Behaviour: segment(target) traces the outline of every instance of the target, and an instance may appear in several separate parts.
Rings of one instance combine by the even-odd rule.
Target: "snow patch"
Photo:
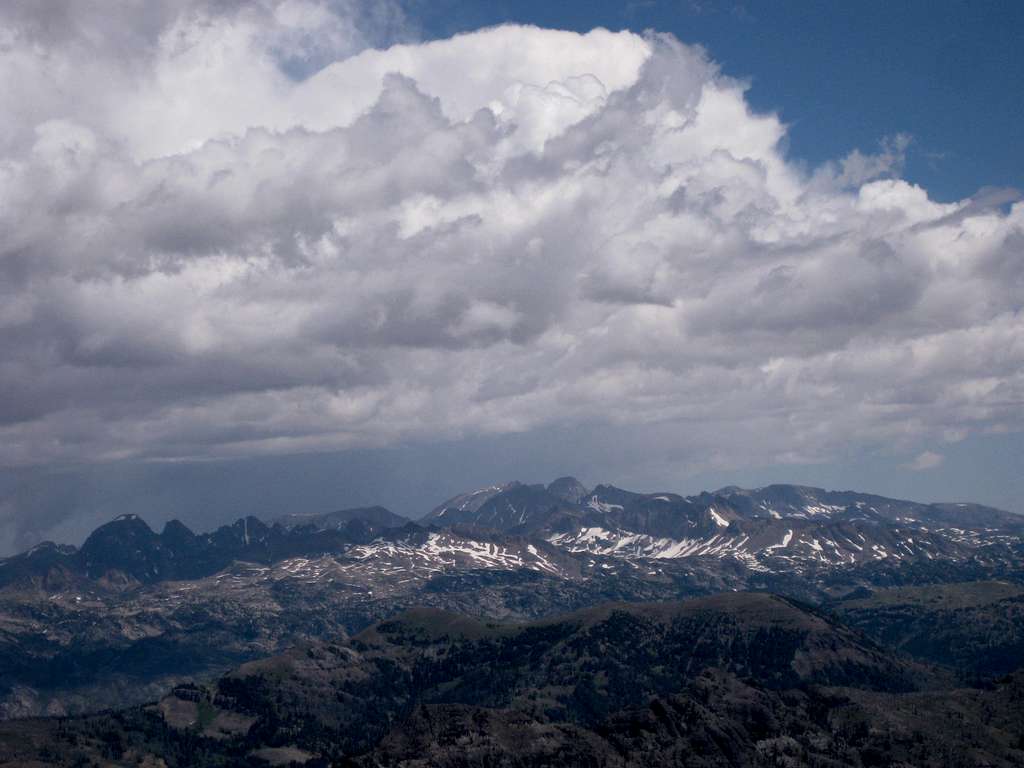
[[[622,511],[624,506],[600,501],[595,495],[588,502],[587,506],[597,511],[605,513],[610,513],[617,510]]]
[[[793,537],[793,532],[790,528],[783,537],[781,543],[765,547],[765,551],[768,552],[778,549],[783,549],[788,547]]]

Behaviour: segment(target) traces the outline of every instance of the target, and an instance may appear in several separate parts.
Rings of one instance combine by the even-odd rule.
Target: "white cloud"
[[[910,469],[916,471],[924,471],[933,469],[942,465],[945,457],[941,454],[930,451],[924,451],[916,456],[914,460],[905,466]]]
[[[898,177],[904,137],[810,173],[787,161],[779,146],[786,130],[775,116],[751,113],[741,84],[722,76],[702,52],[665,36],[595,31],[585,35],[509,25],[429,43],[367,49],[382,22],[370,6],[268,1],[262,4],[165,6],[125,23],[144,31],[106,47],[94,14],[70,10],[62,37],[45,37],[30,16],[12,18],[0,53],[0,388],[0,464],[121,458],[193,458],[378,445],[587,422],[645,425],[688,466],[823,460],[843,445],[911,447],[980,431],[1021,430],[1024,393],[1024,206],[1005,192],[945,205]]]

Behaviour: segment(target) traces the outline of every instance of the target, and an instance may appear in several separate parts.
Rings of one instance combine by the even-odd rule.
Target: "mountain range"
[[[0,589],[31,585],[53,592],[83,583],[113,588],[206,577],[239,562],[269,565],[297,557],[345,552],[354,546],[376,546],[380,542],[420,549],[428,556],[442,532],[456,532],[477,541],[484,530],[520,539],[533,539],[566,553],[664,561],[704,557],[731,558],[758,572],[803,572],[889,560],[899,562],[971,560],[993,564],[1018,552],[1024,516],[974,504],[924,504],[847,491],[838,492],[802,486],[774,485],[752,490],[730,487],[690,497],[671,493],[638,493],[603,484],[589,490],[572,477],[564,477],[546,486],[515,482],[474,490],[451,498],[414,523],[380,506],[309,515],[290,514],[267,523],[250,516],[210,533],[196,534],[174,519],[157,535],[138,515],[126,514],[92,532],[81,548],[44,542],[24,553],[0,561]],[[534,554],[528,567],[555,570],[559,567]],[[465,557],[480,559],[469,547],[463,547]]]
[[[157,533],[138,515],[124,515],[95,530],[79,548],[47,542],[0,562],[0,718],[80,715],[159,700],[170,690],[215,680],[232,669],[312,644],[348,643],[405,611],[440,611],[484,622],[536,622],[614,602],[644,604],[731,593],[771,593],[843,627],[894,656],[939,666],[957,685],[991,681],[1017,669],[1024,633],[1021,587],[1024,582],[1024,516],[974,504],[925,504],[860,493],[785,484],[752,489],[729,487],[688,497],[668,492],[640,493],[605,484],[589,488],[566,476],[545,486],[510,482],[457,494],[414,522],[376,506],[323,514],[290,514],[267,522],[249,516],[209,533],[196,533],[174,520]],[[304,745],[303,754],[342,754],[349,747]],[[432,718],[437,712],[412,708],[403,715]],[[445,710],[451,717],[468,717],[467,711]],[[960,608],[942,607],[952,594]],[[203,687],[201,698],[221,695]]]

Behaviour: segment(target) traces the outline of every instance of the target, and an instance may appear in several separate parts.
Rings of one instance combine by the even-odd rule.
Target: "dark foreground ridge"
[[[524,625],[488,622],[433,609],[416,609],[376,624],[346,641],[305,643],[281,655],[243,665],[210,684],[180,686],[157,704],[86,717],[17,721],[0,724],[0,765],[124,765],[211,766],[285,764],[373,766],[726,766],[1021,765],[1024,761],[1024,679],[1015,674],[981,689],[955,689],[946,673],[896,655],[816,609],[768,594],[730,593],[681,602],[645,605],[610,604]]]

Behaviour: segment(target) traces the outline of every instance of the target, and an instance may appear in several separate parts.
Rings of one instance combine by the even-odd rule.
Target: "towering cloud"
[[[742,84],[722,75],[704,53],[666,36],[596,30],[586,35],[507,25],[445,40],[372,48],[406,29],[395,8],[286,2],[126,5],[121,23],[101,22],[100,9],[79,3],[7,5],[0,41],[0,461],[10,465],[123,458],[200,458],[368,446],[595,421],[656,428],[685,446],[693,464],[815,460],[844,445],[939,443],[976,431],[1024,429],[1024,208],[1013,191],[988,191],[958,203],[941,204],[897,176],[906,136],[811,171],[788,161],[780,145],[786,129],[775,116],[752,113]]]

